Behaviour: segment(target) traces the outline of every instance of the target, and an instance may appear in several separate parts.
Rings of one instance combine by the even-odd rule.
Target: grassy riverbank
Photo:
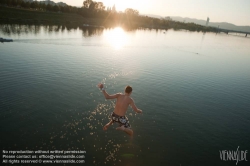
[[[96,19],[85,18],[77,14],[73,13],[60,13],[56,12],[38,11],[34,10],[20,9],[0,6],[0,23],[15,23],[36,24],[51,24],[55,25],[62,24],[68,24],[81,25],[84,23],[95,24],[97,24],[102,20]]]

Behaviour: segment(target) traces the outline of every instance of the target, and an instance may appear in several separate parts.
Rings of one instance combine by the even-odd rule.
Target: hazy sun
[[[115,28],[111,30],[109,30],[104,33],[105,39],[110,45],[116,49],[120,49],[120,48],[124,47],[127,41],[127,37],[126,34],[122,28],[118,27]]]

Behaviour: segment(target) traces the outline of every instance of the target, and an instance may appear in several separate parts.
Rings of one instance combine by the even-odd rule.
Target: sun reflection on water
[[[126,45],[127,41],[127,36],[124,30],[120,27],[117,27],[109,31],[105,31],[104,34],[105,40],[113,47],[118,50],[119,49],[120,49]]]

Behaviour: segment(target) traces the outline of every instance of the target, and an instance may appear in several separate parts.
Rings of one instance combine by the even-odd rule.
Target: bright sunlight
[[[113,47],[116,49],[120,49],[125,46],[127,42],[127,38],[126,34],[122,28],[118,27],[115,28],[104,32],[104,34],[105,40]]]

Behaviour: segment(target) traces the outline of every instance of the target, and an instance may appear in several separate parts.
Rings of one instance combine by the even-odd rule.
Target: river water
[[[0,114],[1,148],[5,150],[86,150],[85,165],[120,165],[124,166],[145,165],[179,165],[235,165],[237,161],[223,161],[220,157],[220,150],[250,150],[250,38],[237,34],[221,34],[184,31],[139,29],[127,31],[121,28],[105,29],[71,28],[56,26],[0,25],[0,37],[14,39],[13,43],[0,43]],[[115,130],[116,125],[112,125],[106,132],[101,129],[109,121],[108,116],[114,110],[115,101],[105,99],[96,85],[100,82],[105,83],[106,91],[111,94],[123,92],[126,85],[131,85],[133,89],[132,97],[138,108],[142,109],[143,114],[137,114],[129,108],[127,115],[135,135],[131,138],[124,133]],[[250,161],[239,161],[237,165],[248,165]]]

